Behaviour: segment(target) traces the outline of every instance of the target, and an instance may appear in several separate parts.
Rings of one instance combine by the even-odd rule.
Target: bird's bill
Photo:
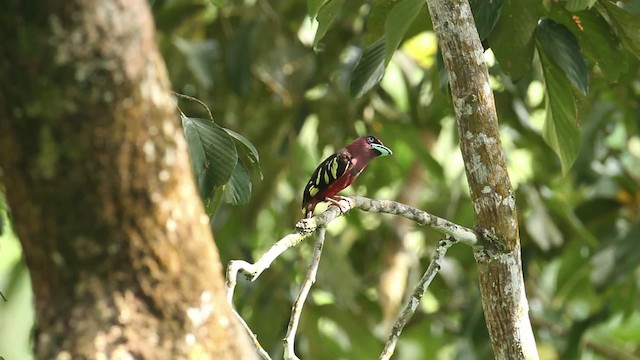
[[[372,148],[380,152],[380,156],[384,156],[391,155],[394,153],[389,148],[381,144],[371,144]]]

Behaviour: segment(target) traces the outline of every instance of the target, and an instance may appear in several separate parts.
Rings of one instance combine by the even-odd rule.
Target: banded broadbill
[[[373,136],[365,136],[357,139],[351,143],[325,159],[316,169],[313,173],[304,190],[303,195],[302,208],[307,218],[312,217],[314,209],[319,202],[328,201],[337,204],[336,200],[341,200],[336,196],[338,192],[351,185],[372,159],[381,156],[391,155],[392,151],[387,147],[377,138]]]

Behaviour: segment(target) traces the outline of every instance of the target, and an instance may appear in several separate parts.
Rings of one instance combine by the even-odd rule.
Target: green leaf
[[[344,4],[345,0],[330,0],[323,4],[319,10],[317,16],[318,26],[314,40],[313,44],[314,48],[315,48],[325,35],[327,31],[331,28],[335,20],[340,13],[340,11]]]
[[[350,90],[351,97],[359,97],[363,95],[379,83],[384,74],[385,56],[385,38],[382,37],[367,47],[363,52],[351,75]]]
[[[425,4],[425,0],[400,0],[393,8],[388,15],[385,22],[385,36],[386,40],[385,57],[385,65],[389,63],[394,53],[397,49],[405,34],[422,8]]]
[[[244,150],[250,162],[256,171],[258,171],[261,180],[263,179],[263,175],[261,171],[260,164],[259,153],[255,147],[247,138],[240,134],[229,129],[225,128],[223,129],[240,144]]]
[[[556,65],[565,72],[569,80],[574,87],[586,95],[588,91],[588,69],[585,61],[581,53],[576,37],[563,25],[555,22],[549,19],[544,19],[539,22],[536,31],[536,37],[541,46],[542,52]]]
[[[504,2],[504,0],[471,0],[470,4],[475,22],[481,41],[484,41],[491,33],[500,17]]]
[[[314,18],[315,18],[318,13],[318,11],[323,5],[326,1],[327,0],[307,0],[307,12],[309,17]]]
[[[173,41],[178,50],[184,55],[188,69],[190,70],[196,80],[206,89],[210,89],[213,85],[214,81],[212,71],[211,73],[212,64],[218,62],[220,57],[220,52],[217,41],[211,40],[195,41],[187,40],[177,37]]]
[[[568,0],[566,4],[566,9],[572,12],[575,12],[589,9],[590,8],[596,3],[596,0]]]
[[[211,3],[216,6],[220,8],[224,6],[224,0],[210,0]]]
[[[547,58],[540,48],[539,49],[546,89],[546,119],[543,128],[543,136],[545,140],[560,158],[563,172],[567,172],[577,157],[580,145],[580,136],[577,119],[577,112],[575,106],[575,101],[571,86],[562,70]]]
[[[397,2],[397,0],[373,0],[371,3],[371,9],[367,18],[366,30],[363,35],[364,39],[364,44],[370,44],[374,42],[384,35],[387,18],[389,14]]]
[[[554,5],[549,13],[550,17],[556,21],[564,24],[576,36],[581,47],[582,52],[587,59],[596,64],[610,82],[617,82],[621,73],[625,73],[628,69],[629,65],[629,55],[621,48],[619,39],[607,21],[597,11],[584,11],[577,14],[570,14],[562,5]]]
[[[534,46],[533,35],[536,25],[541,13],[541,2],[530,1],[505,0],[500,17],[489,37],[489,44],[503,71],[515,80],[519,79],[526,74],[530,72],[534,51]]]
[[[182,123],[189,150],[190,156],[195,177],[201,197],[205,203],[210,200],[214,193],[216,188],[228,182],[238,161],[237,151],[232,137],[221,127],[210,121],[202,119],[182,116]]]
[[[244,164],[240,160],[235,167],[228,183],[224,187],[224,192],[223,194],[225,202],[235,205],[245,204],[250,200],[252,186],[249,174]]]
[[[640,58],[640,25],[640,14],[631,11],[633,8],[624,9],[613,3],[606,0],[602,2],[603,6],[598,6],[598,10],[611,20],[610,22],[625,45],[639,60]]]

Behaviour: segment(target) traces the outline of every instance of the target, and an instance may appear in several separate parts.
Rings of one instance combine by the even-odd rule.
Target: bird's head
[[[374,136],[368,135],[369,136],[364,136],[357,139],[347,146],[346,148],[352,155],[356,157],[360,157],[372,159],[378,156],[385,156],[393,154],[392,150],[385,146],[378,138]]]

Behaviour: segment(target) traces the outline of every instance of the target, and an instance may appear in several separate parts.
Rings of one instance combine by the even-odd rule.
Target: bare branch
[[[292,312],[289,323],[287,333],[284,340],[284,360],[299,360],[295,353],[294,347],[296,334],[300,319],[303,307],[312,285],[315,282],[325,238],[326,228],[322,227],[317,230],[317,238],[311,263],[309,269],[303,282],[298,296],[292,308]]]
[[[294,233],[286,236],[271,246],[268,251],[263,254],[258,261],[252,264],[242,260],[231,260],[228,265],[227,269],[226,278],[227,296],[228,300],[232,305],[234,291],[237,284],[237,274],[241,271],[246,275],[248,280],[253,281],[259,277],[259,275],[271,265],[275,259],[288,249],[295,246],[306,238],[310,236],[310,232],[306,234]]]
[[[238,312],[232,307],[232,310],[238,321],[243,326],[253,343],[255,348],[260,356],[265,360],[272,360],[268,353],[264,349],[259,342],[255,333],[251,329],[246,322]]]
[[[476,233],[472,230],[421,210],[398,202],[387,200],[376,200],[364,197],[355,196],[346,198],[350,201],[341,201],[343,209],[358,208],[364,211],[397,215],[401,216],[414,221],[421,225],[426,225],[447,235],[451,236],[460,242],[472,246],[478,246],[478,240]],[[313,231],[319,227],[325,226],[330,222],[340,215],[340,213],[337,207],[330,207],[327,211],[313,218],[305,219],[297,223],[296,228],[302,233],[308,233]]]
[[[288,330],[285,340],[285,359],[297,359],[294,350],[294,341],[303,305],[315,279],[321,252],[324,241],[326,226],[333,220],[354,208],[369,212],[384,213],[398,215],[414,221],[421,225],[427,225],[446,234],[456,240],[474,247],[478,247],[478,238],[473,230],[451,222],[421,210],[398,202],[386,200],[375,200],[363,197],[355,196],[345,198],[339,202],[340,206],[331,205],[322,213],[312,218],[304,219],[295,225],[298,232],[287,235],[274,244],[253,264],[242,260],[233,260],[229,262],[226,274],[227,299],[233,306],[233,297],[237,281],[238,272],[245,274],[248,280],[254,281],[287,249],[295,246],[316,232],[318,237],[312,262],[297,299],[293,307]],[[267,360],[268,355],[260,345],[255,335],[243,320],[243,325],[251,337],[258,351]]]
[[[412,317],[426,292],[431,282],[441,267],[440,263],[450,246],[457,242],[452,237],[448,237],[440,241],[433,257],[425,273],[416,286],[412,295],[408,302],[405,306],[393,327],[388,340],[379,358],[381,360],[385,360],[390,359],[394,352],[397,342],[402,331],[408,320]]]

